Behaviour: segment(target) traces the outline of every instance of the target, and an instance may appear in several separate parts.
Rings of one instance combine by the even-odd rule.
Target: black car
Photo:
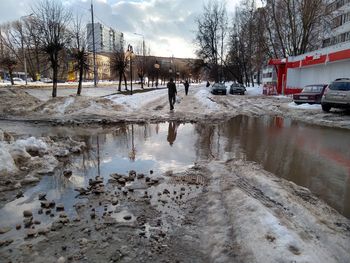
[[[244,95],[246,90],[246,88],[241,84],[237,83],[233,83],[230,87],[229,93],[231,94],[235,94]]]
[[[225,84],[221,83],[215,83],[211,88],[211,93],[215,95],[226,95],[227,93],[227,92]]]
[[[293,96],[293,101],[297,104],[307,103],[312,104],[320,104],[322,96],[327,85],[323,84],[320,84],[316,85],[311,85],[305,86],[301,93],[295,94]]]

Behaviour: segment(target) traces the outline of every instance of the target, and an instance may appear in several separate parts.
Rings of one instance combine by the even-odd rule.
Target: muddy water
[[[308,188],[345,216],[350,217],[350,132],[346,130],[325,128],[311,126],[280,118],[255,118],[239,116],[230,121],[219,125],[199,124],[162,123],[147,125],[122,125],[108,129],[96,128],[84,128],[50,127],[26,123],[0,122],[0,127],[19,136],[71,136],[78,140],[85,141],[88,147],[87,151],[81,155],[73,158],[66,168],[73,170],[73,176],[67,180],[62,174],[62,170],[57,170],[54,176],[45,176],[40,183],[26,191],[23,197],[8,203],[0,210],[0,226],[6,225],[9,221],[13,225],[22,222],[22,214],[24,209],[31,209],[36,213],[38,206],[37,195],[41,192],[47,193],[47,199],[64,204],[66,212],[71,216],[75,215],[73,204],[77,202],[74,187],[86,186],[88,179],[100,175],[107,179],[111,173],[126,173],[130,170],[135,170],[149,175],[151,170],[155,172],[151,176],[158,176],[168,172],[184,171],[198,160],[213,158],[225,159],[236,158],[258,162],[267,170],[279,176]],[[39,219],[43,225],[50,222],[50,217],[42,215]],[[11,238],[18,233],[15,229],[4,235]]]
[[[225,124],[215,128],[212,149],[219,149],[218,145],[215,146],[215,142],[220,145],[220,156],[227,155],[242,158],[246,160],[258,162],[268,171],[302,186],[306,187],[342,214],[349,218],[350,213],[350,130],[327,128],[307,125],[294,121],[277,117],[273,118],[252,118],[240,116]]]

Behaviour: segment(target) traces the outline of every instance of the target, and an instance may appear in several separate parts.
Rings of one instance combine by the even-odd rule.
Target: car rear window
[[[318,93],[322,91],[323,87],[324,86],[306,86],[303,90],[303,92],[307,92]]]
[[[346,91],[350,91],[350,82],[334,82],[329,85],[329,89],[334,90]]]

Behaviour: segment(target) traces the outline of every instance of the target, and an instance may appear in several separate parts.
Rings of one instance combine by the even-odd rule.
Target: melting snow
[[[319,104],[309,104],[307,103],[298,105],[294,102],[292,102],[288,104],[288,107],[291,108],[298,109],[315,110],[321,110],[321,105]]]
[[[209,97],[210,95],[209,89],[203,88],[204,89],[200,89],[199,91],[195,93],[194,97],[204,106],[208,109],[212,110],[216,110],[220,109],[219,105],[211,100],[210,99]]]
[[[128,110],[129,111],[139,109],[143,107],[145,105],[157,99],[162,96],[167,95],[167,89],[163,89],[159,90],[156,90],[148,92],[140,93],[135,94],[131,96],[129,95],[115,95],[107,97],[107,99],[109,99],[115,103],[116,104],[124,105],[127,111]]]
[[[57,108],[57,111],[62,114],[64,114],[67,107],[73,103],[75,99],[71,97],[72,98],[67,98],[62,106],[61,104],[60,107]]]

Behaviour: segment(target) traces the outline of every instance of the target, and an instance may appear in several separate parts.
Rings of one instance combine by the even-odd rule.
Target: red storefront
[[[305,85],[320,84],[328,84],[335,79],[340,78],[350,78],[350,44],[349,42],[339,46],[326,48],[318,50],[298,56],[281,59],[271,59],[268,64],[274,66],[277,71],[277,83],[275,88],[278,94],[284,94],[286,95],[300,92]]]

